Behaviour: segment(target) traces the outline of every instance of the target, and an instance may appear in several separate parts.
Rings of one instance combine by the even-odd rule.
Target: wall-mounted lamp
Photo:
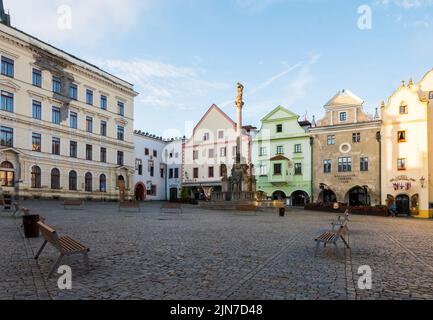
[[[420,180],[421,186],[423,189],[425,186],[426,179],[423,175],[423,178],[422,176]]]

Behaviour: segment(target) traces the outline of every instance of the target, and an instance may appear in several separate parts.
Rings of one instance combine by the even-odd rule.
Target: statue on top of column
[[[238,83],[237,86],[238,95],[236,101],[236,105],[238,108],[242,108],[244,106],[243,97],[244,86],[240,83]]]

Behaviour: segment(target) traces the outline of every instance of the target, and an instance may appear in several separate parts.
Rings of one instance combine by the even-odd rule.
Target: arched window
[[[77,173],[75,171],[71,171],[69,174],[69,190],[74,191],[78,190],[77,189]]]
[[[100,192],[104,192],[104,194],[107,190],[106,179],[106,177],[103,173],[100,177]]]
[[[86,173],[85,178],[85,191],[87,192],[91,192],[93,191],[92,184],[92,174],[90,173]]]
[[[13,187],[14,185],[14,168],[11,162],[6,161],[0,164],[0,187]]]
[[[34,166],[32,167],[31,178],[31,187],[37,189],[41,188],[41,171],[40,167],[36,166]]]
[[[60,172],[57,168],[53,168],[51,172],[51,189],[58,190],[60,189]]]

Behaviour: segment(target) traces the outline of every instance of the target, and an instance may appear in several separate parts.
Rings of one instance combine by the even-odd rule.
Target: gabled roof
[[[279,106],[273,110],[260,121],[265,122],[268,120],[275,114],[280,111],[284,112],[287,116],[284,118],[294,118],[298,119],[299,117],[300,116],[296,114],[281,106]]]
[[[270,161],[289,161],[291,160],[282,155],[278,155],[270,159]]]
[[[358,106],[363,105],[364,101],[359,97],[350,91],[348,90],[344,89],[340,91],[339,91],[332,99],[325,104],[325,107],[344,106]]]
[[[235,128],[237,124],[225,113],[215,104],[213,104],[207,111],[201,119],[194,128],[193,132],[195,133],[196,130],[202,123],[210,113],[213,110],[215,110],[225,117]]]

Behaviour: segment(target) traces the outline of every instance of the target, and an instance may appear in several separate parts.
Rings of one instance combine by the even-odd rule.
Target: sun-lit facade
[[[390,206],[395,203],[398,214],[410,214],[416,217],[425,218],[432,218],[433,196],[432,171],[433,165],[433,71],[430,71],[420,82],[415,84],[411,80],[408,85],[402,84],[382,107],[382,184],[382,201]]]

